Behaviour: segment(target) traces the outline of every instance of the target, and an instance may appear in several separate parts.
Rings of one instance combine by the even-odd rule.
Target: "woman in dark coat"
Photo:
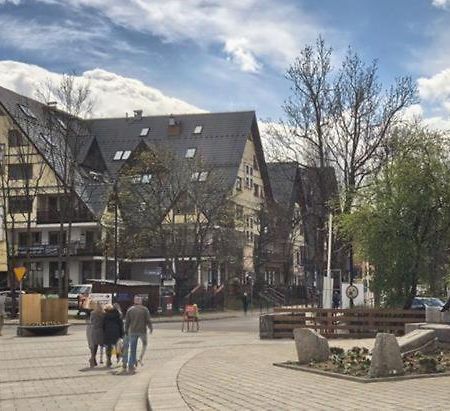
[[[122,319],[118,310],[111,305],[106,305],[105,310],[103,325],[103,341],[106,348],[107,363],[107,367],[110,367],[112,363],[111,362],[112,349],[117,343],[119,339],[123,337],[123,323]]]

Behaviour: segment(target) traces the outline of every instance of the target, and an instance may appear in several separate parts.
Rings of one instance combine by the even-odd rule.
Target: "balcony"
[[[37,210],[37,224],[44,224],[61,223],[61,212],[56,210]],[[92,214],[86,210],[72,210],[71,215],[71,219],[72,223],[86,222],[90,222],[94,221]],[[64,222],[68,223],[68,216],[66,216]]]
[[[34,258],[39,257],[57,257],[58,255],[59,245],[47,244],[36,244],[30,247],[24,246],[20,246],[15,248],[14,256],[20,258],[25,258],[29,252],[30,257]],[[87,256],[102,255],[101,247],[95,244],[88,244],[82,243],[78,241],[73,241],[70,245],[69,249],[72,256]],[[67,246],[63,246],[63,255],[66,255],[67,251]]]

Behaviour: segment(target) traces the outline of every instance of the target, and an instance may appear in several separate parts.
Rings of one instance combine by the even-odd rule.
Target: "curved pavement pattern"
[[[69,336],[32,338],[14,337],[15,327],[5,327],[5,336],[0,338],[0,410],[128,410],[195,410],[367,410],[446,410],[450,401],[450,377],[369,384],[363,384],[275,367],[271,363],[295,359],[295,348],[292,341],[260,341],[254,332],[230,331],[233,327],[221,329],[221,321],[214,321],[214,325],[206,326],[198,333],[181,333],[178,324],[157,327],[151,338],[144,365],[134,376],[114,376],[115,369],[109,370],[101,367],[86,371],[88,352],[86,345],[84,326],[72,326]],[[234,319],[242,324],[235,329],[244,329],[250,320],[256,323],[256,319]],[[348,349],[355,342],[349,341],[333,342]],[[367,340],[358,344],[368,344]]]

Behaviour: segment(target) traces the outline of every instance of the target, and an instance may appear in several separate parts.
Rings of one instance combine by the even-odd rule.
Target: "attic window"
[[[37,119],[37,118],[33,112],[30,108],[24,105],[20,104],[18,104],[19,107],[26,116],[35,120]]]
[[[150,128],[142,128],[140,134],[141,137],[143,137],[147,136],[150,130]]]
[[[193,134],[201,134],[202,132],[203,126],[201,125],[197,125],[194,130]]]
[[[208,176],[208,172],[206,171],[202,171],[204,172],[196,172],[192,173],[191,177],[191,181],[198,181],[203,182],[201,181],[206,181],[206,180]]]
[[[196,148],[188,148],[186,151],[185,158],[193,158],[195,156],[196,152]]]
[[[145,174],[136,175],[132,177],[132,181],[134,184],[138,184],[140,183],[145,184],[149,184],[151,180],[153,174],[147,173]]]
[[[122,156],[124,152],[122,151],[116,151],[116,152],[113,159],[116,160],[121,160],[122,158]]]
[[[125,160],[129,158],[130,157],[131,151],[127,150],[128,151],[124,151],[122,156],[122,160]]]

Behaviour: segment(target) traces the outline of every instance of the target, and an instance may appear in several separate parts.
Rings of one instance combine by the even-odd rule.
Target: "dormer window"
[[[129,158],[131,153],[132,152],[128,150],[126,151],[120,150],[122,151],[116,151],[115,156],[114,154],[113,160],[125,160]]]
[[[204,172],[196,172],[192,173],[191,177],[191,181],[199,181],[201,182],[206,181],[206,180],[208,176],[208,172],[206,171],[202,171]]]
[[[193,158],[195,156],[196,152],[196,148],[189,148],[186,150],[185,157],[186,158]]]
[[[35,120],[37,119],[37,118],[33,112],[30,108],[24,105],[20,104],[18,104],[18,105],[21,110],[26,116]]]
[[[174,126],[176,125],[175,118],[171,115],[169,118],[169,120],[168,125],[170,126]]]
[[[140,137],[144,137],[147,136],[150,130],[150,128],[142,128],[140,133]]]
[[[201,134],[202,132],[203,126],[201,125],[197,125],[194,130],[193,134]]]

